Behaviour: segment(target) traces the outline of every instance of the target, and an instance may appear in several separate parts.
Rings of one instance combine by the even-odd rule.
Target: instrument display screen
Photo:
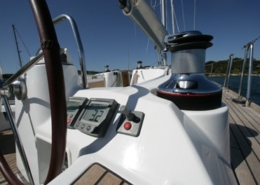
[[[108,127],[113,121],[113,119],[117,112],[118,107],[118,103],[113,99],[94,98],[90,98],[83,111],[74,127],[84,133],[93,136],[97,137],[101,137],[105,134]],[[74,106],[76,105],[71,105]]]
[[[109,102],[95,101],[91,101],[89,104],[87,109],[85,113],[82,118],[83,120],[88,121],[100,123],[103,119],[104,120],[108,112],[109,106]]]
[[[67,112],[73,112],[77,109],[82,105],[82,102],[81,101],[77,101],[73,99],[73,102],[72,100],[68,100],[67,103]]]
[[[74,128],[74,125],[78,118],[81,113],[81,112],[85,105],[88,101],[88,99],[87,98],[79,97],[71,97],[67,100],[66,104],[67,106],[67,124],[68,128]]]

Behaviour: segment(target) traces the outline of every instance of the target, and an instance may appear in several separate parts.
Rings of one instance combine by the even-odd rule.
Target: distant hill
[[[205,74],[212,74],[221,75],[225,75],[226,73],[227,68],[228,60],[223,60],[219,61],[209,61],[205,63]],[[232,65],[231,74],[236,75],[237,75],[241,74],[243,62],[243,59],[241,58],[234,58],[233,61]],[[258,60],[254,59],[253,64],[252,74],[256,74],[260,75],[260,60]],[[88,76],[89,75],[92,75],[103,72],[104,71],[87,71]],[[14,74],[3,74],[3,79],[5,80],[11,77]],[[245,70],[245,74],[249,73],[248,72],[249,61],[248,59],[246,65]],[[78,74],[80,74],[80,70],[78,70]]]
[[[206,62],[205,67],[205,74],[226,74],[227,68],[228,60],[224,60],[220,61],[210,61]],[[231,74],[241,74],[242,70],[243,62],[244,59],[240,58],[234,58],[233,61],[231,70]],[[258,60],[254,59],[253,61],[252,74],[260,74],[260,60]],[[247,74],[248,73],[249,61],[248,59],[245,66],[245,74]]]

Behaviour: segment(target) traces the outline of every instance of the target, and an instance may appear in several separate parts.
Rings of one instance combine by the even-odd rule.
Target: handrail
[[[243,84],[244,70],[246,65],[248,54],[249,45],[248,44],[244,46],[245,50],[244,59],[242,67],[241,75],[240,79],[240,83],[238,93],[238,97],[231,100],[233,101],[233,102],[241,104],[245,104],[245,100],[242,98],[241,93]]]
[[[80,37],[80,36],[76,23],[73,18],[68,15],[64,14],[62,14],[54,19],[53,22],[55,24],[57,24],[65,20],[68,20],[71,26],[76,43],[76,44],[78,48],[79,60],[81,71],[82,82],[83,88],[87,88],[87,77],[85,64],[85,60],[84,51]]]
[[[57,24],[62,21],[67,20],[69,21],[72,28],[73,33],[75,38],[78,49],[80,66],[81,70],[82,84],[83,88],[87,88],[87,76],[86,72],[85,63],[84,51],[81,40],[79,34],[77,26],[73,18],[67,15],[63,14],[54,19],[52,23]],[[7,79],[3,85],[4,88],[12,83],[20,76],[32,67],[33,67],[35,63],[37,63],[39,59],[43,56],[43,53],[41,51],[37,56],[32,59],[25,65],[13,75],[8,79]]]
[[[229,61],[227,67],[226,75],[225,79],[224,84],[223,86],[227,88],[228,88],[229,84],[229,81],[232,67],[234,54],[230,54],[229,59]]]
[[[229,60],[227,61],[227,65],[225,79],[224,80],[223,87],[226,87],[227,83],[227,79],[229,72],[230,61],[230,57],[232,54],[229,56]]]
[[[253,59],[253,53],[254,43],[259,37],[253,41],[250,42],[244,46],[245,50],[244,60],[243,63],[242,70],[241,74],[240,83],[238,94],[238,98],[237,99],[233,99],[234,102],[242,104],[246,104],[246,106],[249,106],[251,101],[250,102],[251,88],[251,77],[252,73]],[[249,53],[249,61],[248,74],[247,89],[246,96],[246,100],[243,100],[241,94],[243,83],[244,71],[245,69],[248,56],[248,51]],[[249,50],[250,48],[250,52]]]
[[[78,30],[75,22],[72,18],[66,15],[62,15],[53,20],[53,24],[56,24],[66,19],[70,22],[78,48],[78,50],[80,58],[80,64],[81,68],[82,82],[83,88],[87,88],[87,77],[85,68],[84,53]],[[16,141],[17,147],[21,155],[21,158],[23,163],[30,182],[30,184],[34,184],[33,178],[30,169],[28,161],[18,132],[12,116],[10,106],[7,99],[5,95],[3,97],[4,103],[9,120],[10,120],[10,124],[14,133],[14,137]],[[4,82],[3,87],[7,87],[8,86],[12,83],[20,76],[35,65],[43,56],[43,52],[40,52],[37,56],[32,59],[24,66],[8,79]]]
[[[253,55],[254,43],[251,43],[250,46],[250,53],[249,60],[248,75],[247,89],[246,100],[247,98],[246,105],[247,107],[250,103],[251,87],[251,76],[252,72],[253,60]]]
[[[214,65],[214,63],[210,63],[210,64],[205,65],[205,67],[210,66],[211,66],[210,72],[208,73],[206,73],[206,70],[205,73],[206,74],[208,74],[208,77],[212,76]]]
[[[243,64],[242,69],[240,81],[240,84],[238,93],[239,97],[238,98],[242,97],[241,96],[241,94],[243,83],[244,71],[246,64],[248,55],[249,45],[246,45],[245,48],[245,52]]]
[[[35,57],[32,59],[25,65],[13,75],[8,79],[4,82],[3,87],[9,86],[12,83],[20,76],[32,67],[33,67],[36,62],[38,62],[39,59],[43,57],[43,53],[42,52],[40,53]]]

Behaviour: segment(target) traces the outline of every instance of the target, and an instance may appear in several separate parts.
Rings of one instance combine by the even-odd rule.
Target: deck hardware
[[[229,60],[227,66],[226,75],[223,86],[224,87],[228,88],[229,84],[230,75],[232,67],[233,62],[234,54],[230,54],[229,56]]]
[[[221,107],[222,90],[220,86],[211,82],[206,78],[204,74],[205,62],[205,50],[212,46],[211,40],[214,38],[210,35],[205,35],[198,31],[187,31],[165,36],[164,41],[167,51],[171,52],[171,71],[172,73],[170,79],[158,86],[157,91],[157,95],[162,98],[172,101],[179,108],[183,110],[210,110],[215,109]]]
[[[118,103],[113,99],[94,98],[90,98],[84,107],[80,114],[78,119],[75,123],[74,128],[88,135],[96,137],[104,137],[110,124],[113,122],[114,118],[117,113],[118,109]]]
[[[122,112],[121,116],[117,130],[118,133],[124,134],[132,136],[137,137],[139,136],[144,118],[144,113],[139,111],[131,111],[126,108],[126,106],[122,105],[119,110],[120,110],[121,114]]]
[[[73,34],[77,47],[79,57],[80,69],[81,70],[82,86],[83,88],[87,88],[88,87],[86,70],[85,63],[85,58],[84,51],[80,36],[77,25],[74,19],[68,15],[64,14],[61,15],[53,19],[53,23],[54,25],[66,20],[69,21]]]
[[[134,119],[135,115],[129,111],[126,107],[127,106],[121,106],[120,109],[121,113],[125,115],[123,116],[125,116],[127,120],[132,121]]]
[[[27,94],[27,90],[24,80],[20,79],[18,80],[20,81],[16,81],[9,86],[9,88],[12,94],[13,93],[15,95],[18,100],[24,100],[26,98]]]
[[[235,99],[233,99],[234,102],[242,104],[245,104],[245,106],[250,106],[251,100],[250,101],[251,87],[251,77],[252,73],[253,59],[253,54],[254,44],[260,37],[260,36],[255,39],[251,41],[244,46],[245,50],[244,60],[243,63],[241,75],[240,84],[238,93],[238,97]],[[249,54],[249,61],[248,74],[247,89],[246,96],[246,100],[242,99],[241,93],[243,82],[244,71],[248,57],[248,52]]]

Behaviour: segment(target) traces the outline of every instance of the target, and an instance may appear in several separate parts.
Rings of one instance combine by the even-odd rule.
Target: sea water
[[[250,100],[255,103],[259,105],[260,105],[260,76],[251,76],[251,85]],[[238,93],[239,89],[241,76],[230,76],[229,81],[228,88]],[[247,86],[248,76],[244,76],[243,79],[241,94],[244,97],[246,97],[247,91]],[[223,86],[225,78],[226,77],[209,77],[207,78],[218,83],[222,85]]]

